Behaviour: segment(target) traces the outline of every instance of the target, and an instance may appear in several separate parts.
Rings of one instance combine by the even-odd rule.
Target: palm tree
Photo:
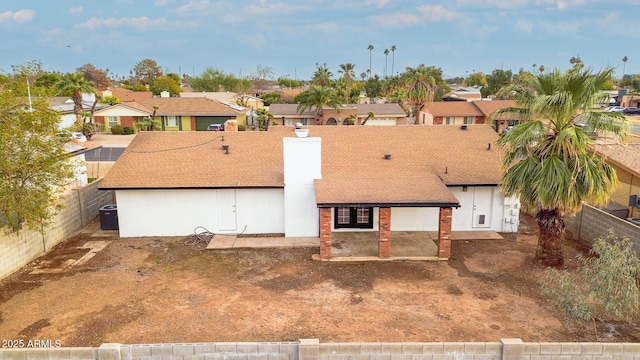
[[[313,86],[299,95],[299,103],[297,107],[297,112],[301,115],[304,111],[314,109],[317,123],[322,120],[323,110],[323,106],[328,106],[340,111],[340,102],[335,90],[329,87]]]
[[[410,115],[415,116],[420,106],[428,102],[432,101],[437,90],[438,86],[436,78],[432,72],[433,68],[422,65],[416,68],[407,67],[404,76],[405,77],[404,84],[406,89],[407,101],[412,110]]]
[[[348,82],[352,81],[356,78],[354,70],[355,66],[355,65],[351,63],[347,63],[345,64],[341,64],[340,67],[339,73],[343,74],[343,79]]]
[[[369,75],[369,79],[371,76],[372,60],[372,50],[374,49],[373,45],[369,44],[367,48],[370,52],[370,60]]]
[[[627,56],[622,57],[623,65],[622,79],[621,80],[623,84],[624,82],[625,71],[626,63],[628,60]]]
[[[499,148],[504,152],[502,186],[505,195],[519,197],[523,208],[536,213],[536,221],[540,230],[535,259],[546,266],[559,266],[563,264],[563,245],[565,234],[564,214],[578,211],[583,201],[604,204],[608,199],[611,191],[618,181],[614,168],[593,152],[594,141],[580,125],[584,125],[591,131],[624,137],[629,130],[629,123],[621,113],[592,111],[606,96],[598,93],[611,78],[614,69],[608,68],[596,73],[573,68],[563,73],[556,69],[546,74],[525,75],[521,83],[508,86],[503,90],[512,94],[515,101],[515,107],[501,109],[493,114],[492,119],[502,113],[516,114],[521,119],[522,123],[503,135],[498,141]]]
[[[369,111],[367,116],[363,121],[361,125],[365,125],[367,121],[375,117],[375,114],[371,111]]]
[[[331,78],[333,77],[333,73],[329,70],[326,64],[320,65],[316,64],[316,69],[311,80],[311,85],[318,85],[321,87],[325,87],[331,85]]]
[[[389,49],[385,49],[383,53],[385,54],[385,64],[384,71],[385,79],[387,76],[387,62],[389,51]]]
[[[395,45],[394,44],[391,48],[392,56],[392,68],[391,75],[393,78],[394,74],[394,70],[395,56],[395,50],[397,49]]]
[[[76,125],[81,127],[84,121],[82,116],[83,112],[83,106],[82,97],[83,93],[92,94],[96,93],[95,92],[92,81],[87,81],[82,73],[76,72],[78,73],[68,73],[64,75],[56,85],[57,94],[70,94],[74,103],[74,113],[76,117]]]

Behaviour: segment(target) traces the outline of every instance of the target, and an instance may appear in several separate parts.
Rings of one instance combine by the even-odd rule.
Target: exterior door
[[[474,193],[473,216],[473,222],[472,227],[477,228],[487,228],[491,226],[491,215],[493,195],[493,188],[485,188],[479,187],[475,189]]]
[[[218,190],[217,193],[218,204],[217,208],[218,212],[218,231],[237,231],[236,212],[236,194],[234,189],[225,189],[223,190]]]

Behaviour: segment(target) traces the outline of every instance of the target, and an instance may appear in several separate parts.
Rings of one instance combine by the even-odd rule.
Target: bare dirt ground
[[[234,341],[295,341],[302,338],[318,338],[323,342],[374,342],[497,341],[501,338],[516,337],[528,341],[594,341],[592,329],[586,325],[565,325],[559,313],[540,297],[536,280],[543,271],[533,260],[536,238],[532,219],[525,216],[520,233],[496,240],[454,242],[452,259],[446,262],[387,262],[345,263],[312,261],[311,256],[317,249],[256,249],[225,251],[194,251],[178,238],[140,238],[136,239],[94,238],[81,234],[59,245],[49,253],[0,283],[0,339],[39,339],[60,340],[63,346],[95,346],[104,342],[135,343]],[[640,332],[637,321],[633,324],[598,321],[600,341],[640,342]],[[108,241],[107,246],[82,265],[68,265],[91,251],[80,247],[96,240]],[[566,247],[567,268],[576,267],[575,255],[585,248],[570,242]]]

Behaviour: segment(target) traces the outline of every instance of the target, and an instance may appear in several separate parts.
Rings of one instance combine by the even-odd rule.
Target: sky
[[[45,71],[73,72],[83,64],[91,64],[115,77],[128,77],[135,64],[144,59],[154,59],[165,72],[198,76],[209,67],[242,77],[256,75],[258,67],[270,67],[274,78],[310,79],[317,66],[326,64],[337,78],[340,64],[353,63],[357,77],[368,70],[382,77],[422,64],[441,68],[445,78],[467,75],[479,71],[489,73],[496,69],[517,71],[543,65],[546,69],[570,67],[569,58],[580,57],[593,71],[613,66],[616,76],[640,73],[640,34],[637,23],[640,0],[439,0],[423,1],[401,0],[242,0],[226,1],[204,0],[1,0],[0,8],[0,73],[10,73],[12,66],[35,60],[42,62]]]

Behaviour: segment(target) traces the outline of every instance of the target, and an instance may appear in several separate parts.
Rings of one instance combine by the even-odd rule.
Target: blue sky
[[[516,72],[521,68],[530,69],[534,64],[567,69],[571,57],[580,56],[586,65],[596,70],[606,66],[615,67],[617,75],[640,73],[640,32],[637,25],[640,0],[435,0],[431,1],[391,0],[258,0],[252,1],[178,0],[37,0],[7,1],[0,2],[0,71],[9,73],[12,66],[39,59],[47,71],[71,72],[87,62],[118,76],[127,76],[138,61],[147,58],[155,60],[165,71],[198,75],[209,66],[239,76],[255,75],[258,64],[271,67],[275,78],[283,76],[309,80],[317,64],[326,64],[337,77],[340,63],[354,63],[357,76],[369,69],[370,53],[367,47],[371,45],[372,74],[385,74],[385,49],[398,48],[386,58],[387,74],[423,64],[441,67],[446,76],[464,76],[477,70],[487,73],[499,68]],[[629,57],[625,66],[621,60],[624,56]]]

